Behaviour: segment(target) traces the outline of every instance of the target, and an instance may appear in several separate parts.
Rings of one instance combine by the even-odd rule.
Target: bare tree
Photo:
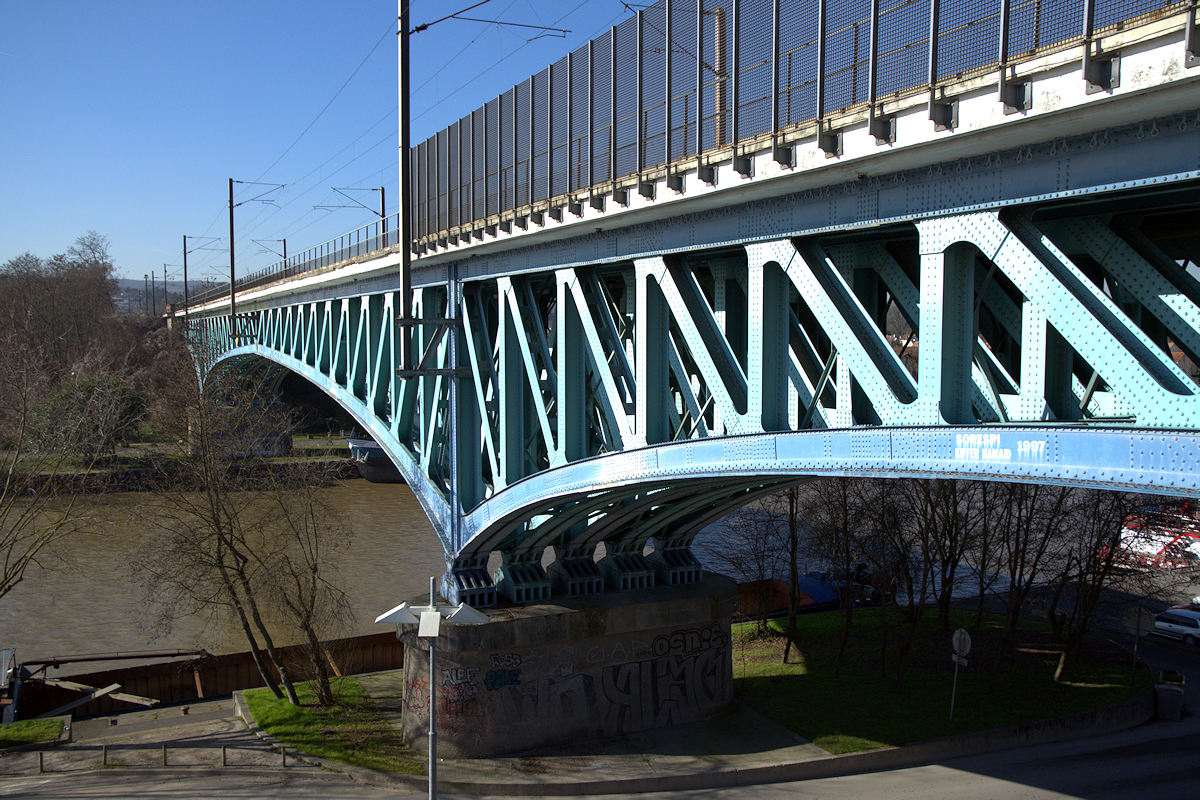
[[[164,460],[162,495],[168,502],[157,522],[163,536],[138,567],[148,588],[159,603],[159,624],[167,628],[175,617],[203,610],[231,613],[243,632],[263,681],[276,696],[298,702],[288,669],[281,659],[255,590],[261,565],[252,552],[260,528],[270,520],[263,507],[243,481],[255,463],[270,451],[265,445],[286,435],[289,424],[286,413],[253,389],[254,377],[230,372],[214,375],[202,386],[190,355],[180,342],[168,342],[157,367],[169,377],[161,382],[171,391],[154,404],[159,426],[173,433],[181,448]]]
[[[308,671],[315,680],[320,703],[333,702],[324,643],[348,617],[345,596],[332,579],[330,555],[347,539],[312,489],[329,479],[329,470],[319,465],[266,463],[290,438],[293,420],[288,409],[273,401],[260,387],[272,385],[271,376],[251,370],[214,373],[200,386],[192,357],[178,340],[163,339],[150,382],[163,392],[152,405],[152,415],[159,430],[172,433],[181,446],[163,465],[165,508],[157,521],[162,535],[139,569],[159,608],[158,624],[167,629],[175,618],[200,611],[233,618],[241,629],[265,684],[277,695],[298,704],[291,673],[275,641],[281,635],[299,635],[308,650]]]
[[[862,557],[860,533],[869,509],[861,494],[862,483],[856,479],[839,477],[817,480],[805,485],[799,494],[799,512],[808,527],[806,538],[807,553],[821,559],[829,568],[839,588],[839,606],[841,617],[841,625],[835,672],[840,670],[852,625],[855,599],[854,582],[856,567]]]
[[[1126,519],[1138,505],[1145,502],[1144,498],[1133,493],[1082,489],[1073,489],[1063,525],[1066,565],[1059,580],[1050,614],[1056,629],[1063,637],[1063,645],[1054,680],[1061,679],[1071,658],[1078,654],[1090,627],[1102,594],[1107,589],[1118,572],[1122,532]],[[1067,612],[1058,613],[1058,604],[1068,588],[1074,590],[1074,599]]]
[[[334,703],[326,641],[350,620],[351,614],[346,593],[336,584],[335,554],[348,544],[348,533],[317,492],[317,484],[322,482],[323,470],[306,465],[295,465],[273,483],[265,498],[272,511],[270,524],[262,526],[258,540],[248,551],[261,567],[258,571],[264,594],[285,625],[296,631],[304,641],[309,674],[315,687],[319,705],[328,706]]]
[[[1047,580],[1049,564],[1056,556],[1060,556],[1065,534],[1064,527],[1070,511],[1072,490],[1064,487],[1053,487],[1034,484],[1006,484],[1007,489],[1002,507],[998,509],[996,528],[999,534],[998,565],[1007,583],[1006,590],[1000,595],[1005,605],[1003,653],[1012,650],[1020,617],[1033,588]]]
[[[770,593],[769,581],[780,573],[784,564],[782,544],[786,522],[780,518],[773,495],[743,508],[730,515],[726,522],[720,546],[712,548],[707,558],[718,570],[730,572],[740,583],[753,584],[752,598],[760,607],[768,600]],[[758,633],[766,633],[767,619],[761,616],[757,621]]]

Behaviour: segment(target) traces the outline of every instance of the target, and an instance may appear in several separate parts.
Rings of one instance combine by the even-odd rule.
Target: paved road
[[[937,800],[955,798],[1082,798],[1101,800],[1141,796],[1164,800],[1193,800],[1200,795],[1200,760],[1195,757],[1196,736],[1200,733],[1200,721],[1194,717],[1179,723],[1157,723],[1126,733],[948,761],[944,763],[885,772],[772,785],[650,795],[631,793],[614,798],[710,798],[722,800],[802,800],[806,798],[885,800]],[[7,779],[0,785],[0,795],[28,798],[111,800],[128,797],[179,800],[220,797],[225,800],[289,798],[354,799],[425,797],[424,792],[410,787],[359,785],[342,776],[300,769],[289,770],[236,770],[197,772],[178,770],[114,770]],[[457,798],[463,796],[445,792],[440,797]]]

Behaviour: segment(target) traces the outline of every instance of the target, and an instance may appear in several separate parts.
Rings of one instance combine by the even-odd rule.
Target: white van
[[[1182,641],[1189,646],[1195,646],[1200,639],[1200,611],[1186,607],[1182,608],[1173,608],[1156,615],[1154,633],[1162,636]]]

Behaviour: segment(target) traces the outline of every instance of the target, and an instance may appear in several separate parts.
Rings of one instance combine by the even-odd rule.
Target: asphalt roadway
[[[76,722],[76,742],[42,753],[47,774],[36,775],[36,753],[24,752],[0,757],[0,796],[30,798],[149,798],[166,800],[267,798],[415,798],[428,796],[419,781],[370,783],[291,758],[285,766],[279,753],[263,745],[232,715],[232,704],[226,700],[192,705],[186,718],[178,708],[123,716],[115,727],[105,719]],[[747,800],[782,798],[879,798],[883,800],[958,798],[1109,798],[1150,797],[1160,800],[1200,797],[1200,760],[1195,757],[1200,737],[1200,716],[1186,715],[1182,721],[1154,722],[1129,731],[1045,745],[1030,746],[898,769],[798,781],[709,789],[644,792],[647,785],[635,778],[613,788],[609,797],[713,798]],[[1200,710],[1200,656],[1171,644],[1143,638],[1140,653],[1155,669],[1174,669],[1196,677],[1187,686],[1187,706]],[[541,796],[575,796],[568,784],[551,781],[529,783],[527,792]],[[442,798],[491,797],[523,793],[511,784],[496,794],[439,791]],[[170,742],[169,766],[161,767],[161,742]],[[107,743],[109,760],[123,766],[105,769],[99,766]],[[603,756],[593,755],[593,769],[604,770]],[[223,746],[228,766],[220,767]],[[486,761],[475,765],[486,773]]]

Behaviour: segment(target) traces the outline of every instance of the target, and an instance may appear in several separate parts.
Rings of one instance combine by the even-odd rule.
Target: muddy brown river
[[[157,649],[203,649],[216,653],[247,650],[241,630],[225,620],[195,615],[177,620],[169,632],[155,630],[154,600],[139,583],[131,566],[145,549],[155,547],[154,517],[164,500],[151,493],[122,493],[82,497],[89,507],[86,529],[64,541],[27,571],[25,580],[0,601],[0,648],[14,648],[20,661],[78,654]],[[401,602],[426,596],[429,576],[440,576],[445,569],[441,546],[412,492],[406,486],[351,480],[321,490],[326,501],[335,509],[350,539],[337,558],[338,584],[348,593],[354,621],[340,635],[349,636],[386,630],[373,622],[375,616]],[[59,675],[91,671],[101,664],[83,664],[60,670]]]

